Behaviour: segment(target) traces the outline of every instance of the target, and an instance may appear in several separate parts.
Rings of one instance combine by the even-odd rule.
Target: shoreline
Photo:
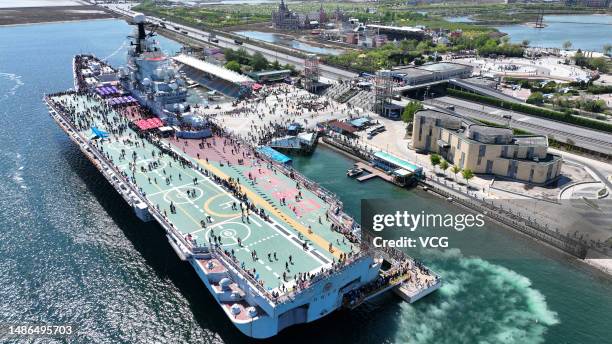
[[[58,22],[67,22],[87,20],[93,20],[117,18],[117,15],[101,7],[93,5],[83,5],[79,6],[64,6],[42,7],[18,7],[7,9],[0,8],[0,26],[28,25]]]
[[[7,27],[11,27],[26,26],[35,25],[42,24],[40,25],[49,24],[54,24],[59,23],[57,24],[66,23],[71,23],[83,21],[97,21],[112,20],[116,20],[119,18],[115,17],[110,17],[106,18],[94,18],[90,19],[84,18],[85,19],[63,20],[52,21],[36,22],[21,23],[11,24],[0,24],[0,28]]]
[[[609,259],[585,259],[580,261],[582,261],[591,267],[597,270],[598,271],[600,271],[608,276],[612,276],[612,258],[607,258]]]
[[[573,261],[581,263],[582,266],[590,269],[591,271],[602,275],[609,279],[612,279],[612,258],[600,259],[596,259],[588,258],[582,259],[556,247],[545,241],[539,239],[510,226],[486,214],[487,219],[494,222],[500,226],[508,229],[515,233],[520,235],[542,246],[568,257]],[[420,190],[440,198],[442,200],[446,200],[443,194],[438,190],[436,185],[432,185],[424,183],[418,183],[422,185]],[[362,161],[364,160],[348,152],[327,143],[321,139],[320,141],[325,147],[344,155],[355,161]],[[475,210],[458,202],[452,202],[455,206],[460,207],[472,212]]]

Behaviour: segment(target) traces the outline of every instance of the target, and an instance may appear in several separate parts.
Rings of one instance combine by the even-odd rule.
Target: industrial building
[[[408,39],[423,40],[425,36],[425,32],[422,28],[405,26],[390,26],[375,24],[367,24],[366,27],[371,30],[378,32],[378,34],[383,34],[387,36],[389,40],[403,40]]]
[[[514,135],[511,129],[487,126],[480,123],[442,112],[433,110],[422,110],[415,113],[413,125],[412,142],[413,148],[419,151],[438,153],[451,164],[455,164],[462,169],[471,169],[474,173],[485,174],[490,174],[523,181],[535,184],[547,184],[556,179],[560,174],[562,163],[562,157],[548,153],[548,140],[546,136],[538,135]]]

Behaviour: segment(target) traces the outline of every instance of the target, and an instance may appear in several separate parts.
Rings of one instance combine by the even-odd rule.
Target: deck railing
[[[365,249],[347,258],[342,266],[335,266],[331,269],[316,275],[311,279],[306,281],[305,286],[275,297],[259,282],[220,249],[213,246],[208,247],[210,253],[228,268],[232,269],[265,299],[273,303],[279,304],[291,301],[301,294],[320,282],[328,279],[339,274],[347,268],[367,257],[371,257],[371,252]],[[206,247],[196,247],[185,239],[157,208],[149,202],[131,182],[127,180],[123,173],[95,147],[82,137],[72,123],[71,119],[67,118],[63,112],[55,108],[55,102],[49,98],[55,95],[45,95],[45,101],[54,114],[62,119],[87,146],[96,159],[108,166],[120,180],[125,185],[142,201],[146,204],[151,215],[187,248],[193,252],[198,251],[205,251]],[[342,203],[332,193],[298,173],[287,168],[269,159],[264,159],[273,165],[284,174],[297,180],[310,190],[317,194],[326,196],[325,201],[333,200],[340,210],[339,216],[349,216],[341,211]],[[343,225],[335,217],[331,217],[339,226]],[[61,94],[76,94],[75,91]],[[249,147],[251,146],[242,140],[238,139]]]
[[[236,263],[233,258],[229,256],[219,248],[211,244],[209,247],[212,256],[225,265],[227,269],[234,269],[239,276],[237,277],[244,279],[248,283],[251,288],[255,290],[263,297],[268,300],[272,302],[278,301],[278,297],[274,297],[263,285],[253,277],[245,270]]]
[[[332,207],[328,213],[335,225],[348,230],[352,230],[352,225],[357,222],[349,215],[343,211],[343,204],[337,196],[337,195],[321,186],[295,170],[286,167],[286,166],[275,161],[263,154],[257,154],[250,143],[238,136],[226,131],[217,124],[211,122],[217,129],[225,134],[231,139],[238,142],[242,145],[250,148],[253,153],[257,155],[260,159],[265,161],[273,166],[277,170],[288,177],[295,180],[327,203]],[[349,227],[337,218],[348,218],[353,221]],[[333,209],[337,209],[338,213],[337,215],[330,211]]]

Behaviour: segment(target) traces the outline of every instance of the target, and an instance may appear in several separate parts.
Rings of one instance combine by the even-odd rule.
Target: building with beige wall
[[[548,140],[546,136],[536,135],[513,135],[512,130],[507,128],[496,128],[463,118],[435,110],[422,110],[415,113],[414,117],[412,141],[413,147],[416,151],[434,152],[440,155],[450,163],[456,165],[462,169],[469,169],[478,174],[490,174],[523,181],[535,184],[546,184],[556,179],[560,173],[562,162],[562,157],[548,153]]]

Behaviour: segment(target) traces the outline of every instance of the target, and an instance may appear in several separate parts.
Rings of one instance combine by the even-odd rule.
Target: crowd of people
[[[389,287],[398,285],[402,283],[409,283],[419,291],[427,288],[435,284],[439,281],[439,277],[432,272],[419,261],[405,257],[398,261],[392,270],[380,274],[375,280],[345,294],[343,300],[343,305],[351,307],[357,305],[370,296]]]
[[[68,118],[78,130],[85,131],[98,125],[109,133],[108,141],[121,140],[122,145],[145,148],[145,142],[157,147],[158,151],[151,151],[151,157],[139,156],[134,150],[128,158],[124,149],[117,159],[128,162],[128,169],[131,173],[121,172],[128,181],[146,195],[137,182],[135,176],[139,165],[144,174],[160,167],[162,157],[167,157],[183,168],[195,168],[229,192],[238,200],[243,222],[249,222],[249,215],[254,212],[266,221],[270,221],[268,214],[249,200],[239,178],[221,178],[209,170],[196,166],[192,162],[163,143],[162,138],[153,132],[140,132],[130,119],[152,116],[147,110],[132,106],[110,106],[97,95],[83,92],[72,92],[73,99],[54,97],[54,106],[64,117]],[[341,217],[341,205],[326,191],[292,170],[279,165],[258,153],[252,146],[264,140],[269,139],[280,126],[285,127],[291,120],[291,116],[298,116],[303,113],[302,107],[314,112],[311,116],[322,109],[337,110],[338,104],[319,99],[318,96],[304,95],[297,99],[293,99],[290,90],[281,86],[269,95],[276,98],[276,103],[271,110],[265,110],[269,107],[264,97],[254,104],[239,104],[249,114],[260,119],[264,119],[264,111],[287,111],[285,122],[270,122],[266,125],[253,120],[251,138],[246,140],[229,133],[220,126],[212,124],[211,129],[215,137],[221,137],[223,148],[233,155],[242,154],[242,160],[253,159],[275,173],[279,171],[296,181],[297,188],[307,188],[330,203],[330,208],[325,220],[336,219],[329,224],[331,229],[343,234],[345,239],[352,243],[358,243],[359,239],[351,225],[348,226],[337,219]],[[283,283],[280,290],[298,292],[325,277],[331,275],[356,259],[356,255],[352,250],[348,253],[341,253],[338,260],[334,260],[331,268],[322,270],[315,274],[307,272],[292,273],[290,266],[294,264],[291,255],[285,262],[285,270],[282,276],[284,283],[293,280],[292,288]],[[251,276],[263,284],[255,269],[246,269],[244,262],[238,262],[234,251],[223,248],[222,237],[211,233],[209,244],[220,250],[238,264]],[[105,151],[103,142],[95,141],[96,148],[113,164],[113,157]],[[162,169],[167,185],[174,179],[182,179],[181,173],[175,175]],[[157,203],[154,208],[168,220],[168,212]],[[278,261],[277,252],[267,252],[268,260]],[[146,158],[150,161],[146,166],[140,166],[137,160]],[[176,206],[171,202],[168,209],[171,214],[176,213]],[[185,238],[196,247],[195,239],[188,234]],[[204,227],[210,222],[210,217],[199,222]],[[157,183],[156,177],[147,179],[149,183]],[[259,259],[256,251],[252,251],[254,261]],[[200,142],[200,148],[211,143]],[[238,206],[234,203],[231,209],[238,210]],[[195,177],[192,184],[197,185],[198,181]],[[254,178],[249,178],[251,183],[255,183]],[[334,252],[330,242],[330,252]],[[230,164],[229,160],[224,163]]]
[[[311,130],[315,129],[317,123],[340,117],[350,117],[363,110],[354,108],[349,104],[343,104],[333,101],[325,96],[315,95],[286,84],[280,84],[272,86],[267,85],[254,97],[233,103],[232,108],[219,111],[212,109],[206,110],[202,113],[228,125],[238,120],[245,119],[248,124],[248,129],[243,125],[243,130],[234,132],[251,145],[257,145],[266,144],[276,138],[288,135],[288,127],[293,124],[298,124],[302,127]]]

